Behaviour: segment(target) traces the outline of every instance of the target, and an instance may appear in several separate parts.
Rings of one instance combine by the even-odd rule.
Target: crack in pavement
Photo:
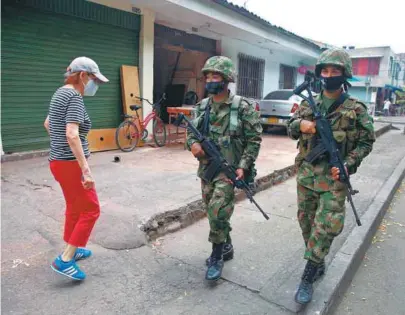
[[[33,188],[33,190],[37,190],[43,188],[43,187],[48,188],[49,188],[54,191],[53,187],[49,185],[43,184],[37,184],[32,181],[33,180],[27,179],[26,178],[26,182],[32,186],[36,187],[40,187],[38,188]]]
[[[247,286],[227,278],[221,277],[221,279],[228,283],[230,283],[239,287],[247,290],[253,293],[258,294],[260,293],[260,290],[258,289]],[[166,256],[167,257],[180,262],[192,268],[193,269],[204,269],[202,268],[198,268],[198,267],[187,262],[179,258],[175,257],[172,256],[156,248],[154,250]],[[272,303],[270,302],[266,300],[267,302]]]
[[[255,288],[252,288],[246,285],[244,285],[235,281],[222,277],[220,277],[224,280],[228,282],[236,285],[244,289],[248,289],[247,290],[257,294],[260,293],[260,290]]]
[[[18,183],[8,179],[7,178],[2,176],[1,179],[3,182],[8,183],[9,183],[16,186],[29,188],[31,190],[35,190],[33,191],[39,190],[43,188],[48,188],[53,191],[55,191],[53,187],[49,185],[43,184],[37,184],[32,181],[33,180],[27,179],[26,178],[26,183],[27,181],[28,185],[20,183]]]

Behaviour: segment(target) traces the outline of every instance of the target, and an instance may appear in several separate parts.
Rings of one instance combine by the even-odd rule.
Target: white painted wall
[[[279,68],[281,64],[297,67],[303,62],[308,65],[316,62],[319,51],[295,39],[285,35],[273,29],[264,27],[256,22],[237,13],[215,4],[197,0],[162,0],[158,3],[147,0],[89,0],[108,6],[127,11],[131,11],[133,5],[142,9],[142,21],[140,39],[140,85],[141,95],[146,98],[153,99],[153,63],[154,23],[157,12],[170,13],[170,10],[186,10],[183,16],[175,16],[174,20],[195,26],[192,19],[203,16],[225,23],[226,27],[216,24],[214,28],[221,40],[222,53],[232,59],[237,67],[238,53],[242,52],[249,55],[265,59],[265,72],[263,92],[263,96],[279,87]],[[274,43],[271,47],[280,47],[280,49],[267,48],[248,42],[249,38],[243,39],[237,38],[238,34],[246,34],[250,33],[261,37],[265,42]],[[144,117],[150,112],[150,106],[144,105],[143,109]],[[297,74],[297,85],[303,81],[304,75]],[[236,84],[230,84],[230,90],[235,92]],[[224,32],[231,35],[219,35]]]
[[[153,100],[153,85],[154,73],[153,69],[154,59],[154,26],[155,16],[154,12],[144,9],[142,10],[141,25],[139,50],[139,72],[140,92],[142,97],[148,99],[152,102]],[[152,107],[144,100],[142,109],[143,111],[143,119],[152,111]],[[152,134],[152,123],[149,123],[147,128],[150,134]]]
[[[236,69],[238,69],[238,54],[241,53],[264,59],[265,61],[265,69],[263,93],[263,97],[270,92],[279,88],[279,72],[280,64],[283,64],[299,68],[302,59],[300,57],[293,54],[292,53],[280,52],[255,46],[243,41],[227,38],[222,38],[221,43],[222,54],[232,59],[235,63]],[[303,82],[305,76],[298,74],[297,77],[297,85]],[[236,90],[236,84],[230,84],[230,89],[234,94]],[[313,59],[314,65],[317,59]]]
[[[246,32],[259,36],[269,42],[272,42],[285,48],[296,51],[311,57],[316,58],[319,56],[319,50],[312,46],[313,45],[306,44],[293,37],[285,35],[275,28],[266,27],[251,19],[210,1],[192,0],[161,0],[158,5],[164,8],[167,4],[167,10],[171,9],[168,4],[170,4],[187,9],[190,13],[195,12],[226,24],[226,28]],[[188,14],[188,16],[184,16],[183,19],[192,18],[192,14]],[[150,3],[150,0],[138,0],[140,3],[146,1]],[[193,20],[189,21],[193,26]],[[155,1],[155,6],[158,4]]]

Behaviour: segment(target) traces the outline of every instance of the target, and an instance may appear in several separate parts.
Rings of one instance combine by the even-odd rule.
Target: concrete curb
[[[196,222],[206,216],[206,213],[202,199],[199,199],[177,209],[172,210],[157,214],[148,219],[140,228],[147,236],[150,241],[166,234],[171,233],[188,226]],[[258,192],[269,188],[285,181],[295,175],[296,169],[294,165],[291,165],[280,170],[277,170],[269,174],[259,178],[255,182],[255,191]],[[235,195],[237,203],[247,198],[245,194],[242,190],[237,190]]]
[[[400,125],[404,125],[405,123],[405,122],[401,121],[395,121],[380,119],[374,119],[375,122],[382,123],[396,124]]]
[[[327,273],[317,287],[315,291],[313,301],[299,314],[314,315],[312,314],[323,315],[330,314],[336,307],[341,298],[346,291],[363,259],[368,248],[393,198],[405,175],[405,156],[391,175],[386,181],[380,191],[361,218],[362,226],[354,228],[341,248],[335,256],[328,268]]]
[[[391,123],[387,125],[379,129],[380,130],[375,131],[375,136],[378,137],[387,132],[393,128],[392,124]]]
[[[6,154],[1,156],[1,163],[7,162],[11,162],[25,160],[40,157],[44,157],[49,155],[50,150],[48,149],[46,150],[42,150],[25,152],[10,154]]]

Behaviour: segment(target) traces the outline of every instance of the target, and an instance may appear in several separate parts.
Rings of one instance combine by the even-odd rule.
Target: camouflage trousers
[[[229,234],[232,229],[230,223],[230,219],[233,213],[235,202],[234,186],[223,179],[216,179],[213,183],[208,183],[201,179],[202,197],[206,207],[210,227],[209,240],[210,242],[215,244],[224,243],[229,238]]]
[[[304,258],[315,262],[320,263],[329,252],[333,239],[341,233],[344,225],[345,211],[345,206],[346,190],[317,191],[313,190],[299,184],[297,185],[298,204],[298,213],[297,215],[306,247]]]

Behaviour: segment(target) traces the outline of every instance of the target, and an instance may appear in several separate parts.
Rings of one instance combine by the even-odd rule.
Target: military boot
[[[306,304],[310,302],[312,298],[314,278],[317,272],[319,266],[320,265],[308,260],[303,274],[301,280],[301,282],[295,296],[295,301],[300,304]]]
[[[321,277],[325,274],[326,268],[325,262],[323,259],[320,264],[318,266],[317,271],[314,277],[314,282],[315,282]]]
[[[214,246],[212,255],[211,255],[206,274],[206,280],[217,280],[221,277],[224,264],[223,255],[223,249],[224,243],[219,243],[221,244],[215,244]]]
[[[225,243],[223,247],[223,260],[226,261],[233,259],[234,253],[234,249],[232,244]],[[212,255],[206,259],[206,264],[207,266],[211,263],[210,262]],[[213,246],[214,248],[214,245]]]

